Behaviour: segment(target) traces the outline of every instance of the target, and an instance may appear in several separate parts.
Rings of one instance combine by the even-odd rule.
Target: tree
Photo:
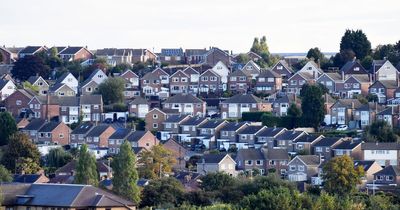
[[[123,102],[124,98],[124,94],[123,92],[125,88],[125,83],[123,79],[119,77],[113,77],[106,79],[104,82],[99,85],[98,93],[102,95],[104,103],[107,104],[119,103]]]
[[[373,59],[378,60],[388,59],[392,64],[397,64],[400,60],[400,41],[396,43],[398,44],[391,44],[379,45],[374,49],[373,58]]]
[[[113,178],[113,191],[117,194],[130,200],[136,203],[136,204],[140,203],[140,191],[137,185],[138,177],[138,173],[136,169],[136,158],[129,141],[125,141],[120,147],[120,151],[114,158],[112,163],[112,167],[114,171]]]
[[[302,110],[302,115],[303,121],[306,126],[310,126],[315,128],[316,129],[317,129],[324,118],[324,103],[322,95],[322,91],[318,86],[305,84],[302,87],[300,94],[302,102],[301,108]]]
[[[22,174],[34,174],[41,170],[40,166],[38,162],[33,160],[32,158],[31,158],[22,157],[18,159],[16,167],[18,172]]]
[[[4,165],[0,165],[0,180],[1,184],[3,182],[10,182],[14,179],[13,178],[11,174],[10,171],[5,168]]]
[[[366,128],[366,136],[368,141],[387,142],[397,142],[398,138],[398,137],[393,131],[392,127],[385,122],[386,121],[376,121]]]
[[[18,133],[13,134],[9,139],[9,143],[5,153],[2,158],[2,163],[7,169],[12,171],[17,169],[17,163],[20,167],[16,173],[21,172],[20,170],[23,169],[26,171],[31,171],[34,173],[36,173],[37,166],[39,166],[40,154],[35,144],[33,144],[27,135],[22,133]],[[32,166],[32,168],[21,168],[21,166],[29,167]],[[30,163],[30,165],[27,164]]]
[[[156,145],[151,148],[150,150],[142,152],[141,158],[140,158],[138,162],[143,166],[139,168],[139,173],[140,177],[145,178],[154,179],[158,177],[162,177],[163,173],[168,173],[172,171],[172,166],[176,163],[176,159],[173,156],[172,152],[168,150],[162,145],[160,144],[161,145]]]
[[[77,162],[76,170],[76,174],[74,178],[74,182],[77,184],[81,184],[97,186],[98,182],[98,174],[96,166],[96,160],[94,156],[88,151],[88,148],[86,144],[83,144],[80,149]]]
[[[272,65],[271,55],[269,51],[269,48],[267,44],[266,38],[264,35],[261,39],[257,38],[258,37],[254,38],[252,46],[250,50],[250,51],[255,53],[261,56],[262,59],[257,62],[258,65],[263,68],[267,66],[265,65]],[[275,58],[274,61],[275,63]]]
[[[317,63],[322,63],[320,62],[325,61],[325,56],[320,50],[318,47],[313,48],[309,49],[309,50],[306,56],[308,59],[312,59]]]
[[[250,62],[250,57],[246,54],[242,53],[236,56],[236,61],[239,63],[244,64],[248,62],[249,60]]]
[[[65,151],[63,148],[59,147],[60,148],[55,148],[50,150],[48,154],[46,155],[47,165],[49,167],[58,168],[63,166],[70,162],[73,158],[71,153]]]
[[[11,71],[12,75],[16,78],[22,81],[27,80],[30,76],[34,76],[38,74],[44,78],[48,78],[50,74],[50,70],[49,66],[46,65],[43,59],[38,56],[32,55],[27,55],[15,62],[13,69]]]
[[[58,56],[58,51],[57,47],[53,47],[49,50],[50,52],[50,53],[45,60],[46,64],[52,69],[62,66],[62,61]]]
[[[353,159],[346,155],[335,157],[329,161],[323,166],[323,170],[322,177],[324,181],[324,188],[328,193],[332,194],[336,194],[340,196],[347,195],[355,191],[356,185],[361,183],[361,177],[364,176],[364,170],[362,166],[354,167]]]
[[[0,115],[0,146],[6,145],[10,142],[9,141],[10,136],[17,132],[17,126],[15,121],[11,114],[8,112],[1,112]]]
[[[202,178],[201,181],[202,179],[201,187],[206,191],[215,191],[220,190],[228,186],[231,186],[235,184],[235,179],[229,175],[225,173],[221,172],[216,172],[218,173],[209,173]]]
[[[371,44],[367,37],[363,32],[362,30],[355,30],[357,31],[347,29],[341,39],[340,48],[340,52],[341,54],[345,53],[346,50],[352,50],[357,58],[361,60],[363,60],[366,56],[371,54]],[[349,61],[348,59],[344,61]]]
[[[294,118],[299,118],[302,114],[301,110],[299,109],[295,103],[292,103],[288,109],[287,111],[287,115]]]
[[[167,177],[159,179],[150,181],[149,185],[145,186],[142,192],[142,199],[141,206],[155,206],[160,205],[171,204],[175,206],[182,203],[184,195],[184,190],[183,186],[179,181],[174,178],[170,177]]]
[[[240,207],[244,209],[251,209],[258,210],[265,209],[272,210],[293,209],[297,209],[296,207],[299,202],[298,198],[299,198],[296,191],[292,192],[287,188],[280,187],[270,190],[263,190],[256,194],[252,194],[245,197],[240,201]]]

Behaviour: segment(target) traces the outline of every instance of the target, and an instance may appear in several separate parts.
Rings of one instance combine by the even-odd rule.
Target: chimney
[[[354,102],[351,102],[351,109],[354,110]]]
[[[358,59],[356,58],[358,57],[354,56],[353,61],[354,62]]]

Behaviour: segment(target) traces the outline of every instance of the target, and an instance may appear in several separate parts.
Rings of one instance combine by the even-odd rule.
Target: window
[[[208,77],[202,77],[202,79],[201,77],[202,81],[208,81]]]
[[[171,59],[171,57],[169,56],[165,56],[165,61],[170,61]]]
[[[393,181],[393,176],[389,175],[390,176],[386,176],[386,181]]]
[[[258,78],[258,81],[261,82],[265,82],[265,78]]]
[[[183,126],[183,130],[185,131],[189,131],[189,126]]]
[[[230,77],[230,81],[236,81],[236,77]]]
[[[270,82],[274,82],[274,78],[270,77],[270,79],[269,77],[267,81]]]
[[[355,67],[354,70],[355,71],[359,71],[361,69],[359,67]]]
[[[179,78],[177,77],[173,77],[173,82],[179,82]]]
[[[215,77],[211,76],[210,79],[210,81],[217,81],[217,77]]]
[[[171,123],[166,123],[165,126],[165,128],[171,128]]]
[[[93,109],[94,108],[95,109],[99,109],[99,105],[94,105]]]
[[[294,165],[290,165],[289,170],[291,171],[295,171],[296,170],[296,166]]]
[[[95,142],[99,142],[99,137],[94,137],[93,140]]]
[[[16,105],[21,105],[22,103],[22,101],[20,100],[16,100]]]
[[[325,150],[326,152],[330,152],[330,148],[328,146]]]
[[[322,147],[316,147],[316,152],[322,152]]]
[[[291,85],[297,85],[297,81],[295,80],[291,80]]]
[[[59,136],[59,138],[64,138],[64,134],[62,133],[60,133]]]
[[[158,128],[158,124],[157,123],[153,123],[153,128]]]
[[[66,106],[62,106],[61,109],[61,111],[65,111],[63,112],[67,111],[67,107]]]
[[[353,88],[357,89],[360,88],[360,84],[358,83],[354,83],[353,86]]]
[[[274,160],[270,160],[269,163],[269,165],[275,165],[275,161]]]
[[[153,114],[153,119],[158,119],[158,115],[157,114]]]
[[[304,166],[302,165],[298,165],[298,170],[300,171],[304,171]]]
[[[248,165],[253,165],[252,160],[246,160],[245,164]]]
[[[382,180],[380,181],[384,180],[384,177],[380,175],[377,175],[376,178],[376,180]]]
[[[283,66],[277,66],[277,70],[282,70],[283,68]]]
[[[242,81],[246,81],[246,77],[240,77],[239,80]]]
[[[181,82],[187,82],[188,81],[187,78],[181,78]]]
[[[109,144],[115,144],[115,140],[109,140]]]

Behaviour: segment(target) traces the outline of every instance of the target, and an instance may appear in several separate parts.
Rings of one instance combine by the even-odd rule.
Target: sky
[[[362,29],[366,34],[374,47],[380,44],[394,43],[400,40],[400,1],[396,0],[271,0],[127,0],[0,0],[0,45],[11,46],[41,45],[52,46],[86,46],[90,49],[107,48],[113,47],[120,48],[144,48],[153,49],[157,52],[162,48],[206,48],[214,46],[227,50],[231,50],[235,53],[247,52],[251,46],[254,37],[266,36],[270,51],[275,53],[290,52],[304,52],[313,47],[318,47],[325,52],[335,52],[339,50],[340,39],[346,29]]]

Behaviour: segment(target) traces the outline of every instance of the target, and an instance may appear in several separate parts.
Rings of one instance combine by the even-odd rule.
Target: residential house
[[[352,61],[348,61],[340,70],[342,73],[343,71],[345,75],[365,74],[368,74],[368,71],[363,67],[359,61],[356,61],[355,59]]]
[[[193,93],[197,94],[199,91],[199,83],[200,73],[191,67],[187,67],[187,68],[183,70],[184,73],[189,76],[189,87],[188,91],[189,93]]]
[[[213,46],[204,56],[204,60],[202,64],[205,65],[211,66],[215,66],[218,62],[222,62],[225,66],[229,67],[231,65],[232,61],[231,55],[227,52],[218,48],[214,47]]]
[[[53,119],[57,119],[57,121],[60,114],[59,97],[55,96],[51,96],[47,95],[49,96],[34,96],[28,103],[30,110],[34,113],[32,113],[34,118],[40,118],[49,120]]]
[[[224,101],[220,102],[221,112],[222,119],[233,118],[240,118],[242,117],[242,113],[247,112],[270,111],[272,110],[271,104],[267,102],[262,99],[257,97],[252,94],[238,94],[229,98]]]
[[[6,48],[1,46],[0,47],[0,56],[2,59],[1,61],[0,59],[0,64],[7,64],[7,65],[11,64],[16,61],[13,58],[13,53]]]
[[[92,80],[96,82],[97,84],[101,84],[102,83],[108,78],[106,74],[105,74],[103,70],[99,69],[94,70],[92,73],[91,73],[87,79],[88,80]]]
[[[58,102],[60,110],[59,111],[59,120],[66,124],[79,123],[80,111],[79,97],[71,96],[73,97],[60,97],[58,98]]]
[[[361,141],[357,140],[349,139],[351,140],[345,140],[336,145],[333,149],[334,155],[334,157],[340,156],[347,155],[351,157],[356,160],[358,160],[362,159],[361,143],[363,143]]]
[[[210,120],[199,126],[198,125],[199,136],[203,139],[201,139],[203,144],[207,147],[205,148],[214,148],[217,146],[216,143],[220,133],[219,134],[220,129],[224,127],[227,123],[227,121],[223,120]]]
[[[98,88],[99,84],[93,80],[85,80],[81,85],[80,90],[80,94],[83,95],[90,95],[96,92],[97,90],[98,92]]]
[[[190,94],[177,94],[171,97],[170,97],[163,102],[162,103],[164,109],[173,109],[178,110],[179,113],[184,114],[188,114],[193,116],[197,115],[198,116],[205,116],[206,112],[206,103],[197,97]]]
[[[285,81],[289,78],[291,77],[294,72],[293,70],[285,60],[279,60],[271,69],[272,71],[282,76],[283,81]]]
[[[62,97],[65,96],[75,96],[77,93],[72,88],[65,84],[59,83],[57,83],[49,88],[49,94],[53,96],[58,96]]]
[[[18,56],[18,58],[22,58],[26,56],[33,55],[34,55],[41,52],[47,52],[47,47],[43,46],[28,46],[19,51]]]
[[[303,135],[298,138],[296,138],[293,142],[293,146],[292,151],[296,153],[300,153],[304,152],[307,154],[311,154],[313,145],[314,145],[319,141],[325,137],[322,135]]]
[[[36,94],[28,90],[22,89],[17,89],[16,91],[9,96],[4,100],[5,109],[9,112],[15,117],[20,116],[20,114],[26,114],[28,109],[29,109],[29,103],[34,96]]]
[[[27,183],[31,184],[38,183],[45,183],[49,182],[49,178],[48,178],[43,174],[15,174],[14,173],[12,182],[15,183]]]
[[[311,150],[312,150],[311,154],[320,156],[323,161],[327,161],[333,158],[333,148],[335,147],[343,141],[344,139],[340,137],[327,137],[321,139],[313,145],[312,146]]]
[[[198,64],[204,61],[205,56],[204,56],[207,52],[208,51],[204,48],[205,49],[185,49],[184,55],[185,57],[185,63],[188,64]]]
[[[199,92],[204,93],[210,93],[210,92],[214,93],[218,93],[222,92],[226,90],[226,84],[228,83],[222,84],[221,80],[221,76],[211,69],[209,69],[205,71],[200,75],[199,88]]]
[[[129,115],[133,117],[144,118],[149,111],[150,106],[147,100],[139,96],[135,98],[130,102],[129,101],[128,107]]]
[[[157,58],[157,55],[148,49],[133,49],[132,52],[132,63],[142,62],[142,63],[150,61],[155,62]]]
[[[390,99],[391,99],[395,97],[395,92],[398,87],[398,82],[395,80],[376,80],[369,88],[369,93],[377,96],[378,99],[378,103],[383,104],[385,104],[389,98]]]
[[[181,129],[180,130],[180,125],[184,122],[190,119],[190,115],[171,115],[163,122],[164,126],[164,127],[163,131],[167,132],[171,134],[179,134]]]
[[[25,127],[21,129],[21,132],[26,134],[32,141],[37,140],[38,134],[38,132],[40,129],[46,122],[44,119],[32,119]]]
[[[283,95],[283,96],[278,98],[273,101],[273,112],[275,115],[280,117],[288,115],[287,114],[287,112],[291,104],[300,104],[298,98],[297,100],[297,96],[294,94],[292,95]]]
[[[178,135],[178,140],[183,141],[190,141],[191,138],[189,137],[197,137],[198,135],[198,127],[207,122],[208,122],[208,119],[204,117],[195,116],[191,116],[188,120],[185,121],[180,124],[180,135]]]
[[[96,50],[96,57],[108,60],[110,60],[117,65],[124,64],[132,64],[132,49],[126,49],[108,48],[103,48],[105,49],[100,49]]]
[[[127,140],[130,134],[133,132],[132,129],[124,128],[117,128],[113,134],[108,138],[108,153],[111,154],[118,154],[120,150],[121,144],[123,144],[125,140]]]
[[[242,143],[246,144],[243,146],[254,146],[254,143],[255,145],[257,139],[256,138],[257,135],[267,128],[266,126],[256,125],[251,125],[241,130],[237,133],[238,137],[238,143]]]
[[[101,115],[103,112],[103,103],[102,96],[100,95],[83,95],[81,96],[80,97],[80,110],[83,117],[82,120],[84,122],[90,121],[93,122],[97,122],[101,121]]]
[[[311,181],[311,177],[317,176],[318,174],[318,168],[321,163],[321,160],[319,156],[315,155],[298,155],[292,159],[288,164],[288,169],[287,176],[289,181],[298,182],[302,182]]]
[[[312,74],[298,71],[300,72],[297,72],[292,76],[288,79],[288,83],[287,88],[286,90],[288,94],[294,94],[299,95],[302,87],[305,84],[314,84],[315,82],[315,78]]]
[[[379,65],[379,69],[378,66],[376,66],[375,62],[373,62],[372,67],[374,71],[373,72],[375,76],[375,80],[378,81],[383,81],[387,80],[392,81],[398,81],[399,79],[399,73],[395,66],[388,60],[382,60],[383,64]]]
[[[235,161],[237,164],[237,169],[241,171],[243,171],[251,175],[253,174],[254,170],[258,170],[262,176],[263,175],[266,174],[265,167],[265,158],[262,149],[248,148],[246,149],[239,149],[236,156]]]
[[[3,101],[8,97],[15,92],[17,88],[13,81],[11,80],[4,80],[0,79],[0,101]]]
[[[396,166],[390,165],[379,171],[374,174],[374,182],[372,187],[384,188],[388,186],[397,187],[400,183],[400,170],[399,166]]]
[[[70,142],[70,136],[71,130],[67,125],[62,122],[47,122],[36,132],[38,132],[37,139],[33,141],[37,143],[51,144],[64,145],[68,145]]]
[[[259,75],[261,71],[261,69],[254,61],[250,60],[242,69],[242,70],[246,75],[250,76],[252,80],[255,80]]]
[[[298,72],[305,73],[312,75],[312,78],[316,80],[318,78],[324,73],[320,68],[318,64],[317,65],[314,61],[310,61],[306,63]]]
[[[289,152],[293,147],[293,142],[299,138],[304,135],[308,135],[309,134],[304,131],[288,130],[282,133],[275,138],[274,146],[277,147],[287,149]]]
[[[241,70],[236,70],[228,75],[228,88],[231,92],[240,93],[247,93],[251,86],[251,77],[247,75]]]
[[[58,78],[55,84],[56,84],[55,86],[60,84],[64,84],[71,88],[76,94],[78,91],[79,82],[78,81],[71,73],[67,72]]]
[[[39,95],[47,95],[47,94],[49,90],[49,84],[40,76],[30,76],[27,81],[32,85],[38,88],[38,91]]]
[[[361,147],[362,155],[362,160],[371,160],[376,161],[379,165],[383,167],[391,165],[396,166],[399,164],[400,150],[400,144],[398,143],[384,142],[375,142],[377,143],[371,142],[365,142],[367,143],[362,143]]]
[[[355,160],[354,163],[354,167],[362,167],[363,171],[364,171],[364,175],[361,179],[362,183],[362,186],[364,186],[368,183],[369,183],[373,182],[374,178],[374,174],[382,170],[382,168],[376,161],[370,160]]]
[[[252,61],[256,62],[262,59],[262,57],[256,53],[251,51],[247,52],[246,54]]]
[[[113,133],[114,133],[116,129],[110,125],[97,125],[88,132],[85,138],[85,144],[87,144],[89,148],[107,147],[109,146],[108,141],[108,140]]]
[[[340,86],[345,86],[343,85],[344,81],[344,73],[341,75],[337,73],[323,73],[316,81],[316,82],[325,86],[329,91],[329,93],[334,94],[338,93],[337,92],[337,87]]]
[[[261,72],[256,79],[255,88],[256,91],[262,93],[272,94],[282,90],[282,76],[279,74],[271,70],[262,70]]]
[[[344,87],[339,87],[339,85],[337,85],[337,90],[339,94],[340,97],[345,98],[352,98],[355,96],[362,94],[363,96],[367,96],[368,94],[368,89],[371,84],[371,79],[368,74],[354,74],[356,75],[351,75],[344,81],[343,86]]]
[[[217,148],[227,150],[233,147],[236,147],[237,139],[237,133],[249,126],[250,125],[246,122],[228,122],[220,130],[219,138],[217,140]]]
[[[140,85],[145,96],[155,96],[168,97],[169,93],[166,94],[168,95],[159,95],[164,91],[169,91],[169,74],[160,68],[158,68],[154,70],[153,71],[146,74],[140,79]]]
[[[164,128],[163,122],[167,119],[168,115],[166,112],[157,108],[152,108],[147,114],[146,112],[145,118],[146,126],[146,130],[155,131],[162,131]]]
[[[190,78],[190,76],[189,76],[181,70],[179,70],[170,76],[170,93],[173,94],[184,93],[188,93]]]
[[[128,70],[125,71],[119,76],[125,80],[125,87],[124,94],[125,98],[129,98],[133,97],[138,96],[140,95],[140,91],[139,84],[140,86],[139,77],[135,73],[128,69]]]
[[[383,110],[383,107],[373,102],[369,102],[366,104],[364,104],[359,107],[354,109],[353,114],[353,119],[356,123],[355,122],[356,126],[354,127],[364,129],[371,124],[376,120],[377,113]]]
[[[86,47],[68,47],[66,48],[60,52],[58,54],[61,59],[65,61],[75,61],[80,60],[84,61],[90,59],[94,57],[93,53],[89,51]]]
[[[204,175],[210,173],[223,172],[228,174],[232,176],[236,176],[236,172],[235,167],[236,163],[234,159],[228,154],[205,154],[197,163],[197,173],[203,174]]]
[[[186,160],[188,160],[189,159],[191,155],[189,150],[184,146],[174,139],[172,138],[163,143],[163,147],[171,152],[173,157],[175,158],[176,162],[173,166],[173,168],[181,170],[186,168]]]
[[[75,160],[72,160],[63,166],[59,168],[55,171],[55,175],[56,177],[63,176],[72,176],[72,181],[77,171],[77,169],[78,161],[74,159]],[[101,179],[105,177],[112,177],[112,170],[109,166],[108,164],[101,160],[97,160],[96,163],[96,167],[98,172],[99,178],[100,179]],[[50,181],[53,182],[53,179]]]
[[[95,127],[94,124],[93,124],[89,122],[85,122],[74,129],[70,134],[70,143],[76,147],[79,145],[83,144],[85,143],[85,139],[88,133]]]
[[[266,171],[269,173],[275,173],[279,175],[284,178],[287,175],[288,165],[290,158],[287,150],[283,148],[269,148],[267,149],[263,149],[263,151],[265,159]]]
[[[335,103],[334,103],[330,109],[331,109],[331,124],[348,125],[350,121],[354,121],[354,117],[353,114],[354,110],[361,107],[362,105],[359,101],[358,99],[340,99]]]
[[[30,209],[34,208],[43,209],[48,208],[55,209],[59,209],[63,208],[68,209],[92,209],[96,210],[107,209],[111,210],[126,209],[136,209],[137,204],[104,190],[88,185],[58,184],[27,184],[21,183],[19,184],[12,183],[2,186],[5,197],[3,204],[7,209]]]
[[[274,127],[270,127],[265,129],[257,135],[257,144],[261,144],[264,146],[266,146],[271,149],[276,147],[277,146],[275,140],[277,137],[287,131],[287,129],[286,128]]]
[[[160,143],[158,139],[149,131],[134,131],[128,136],[127,140],[131,143],[132,147],[136,147],[143,148],[147,150],[149,150],[154,146],[159,144]]]
[[[161,49],[161,52],[158,57],[159,61],[162,63],[176,64],[180,64],[184,62],[184,56],[183,49],[181,48],[175,48],[177,49],[171,48],[167,48],[169,49]]]

